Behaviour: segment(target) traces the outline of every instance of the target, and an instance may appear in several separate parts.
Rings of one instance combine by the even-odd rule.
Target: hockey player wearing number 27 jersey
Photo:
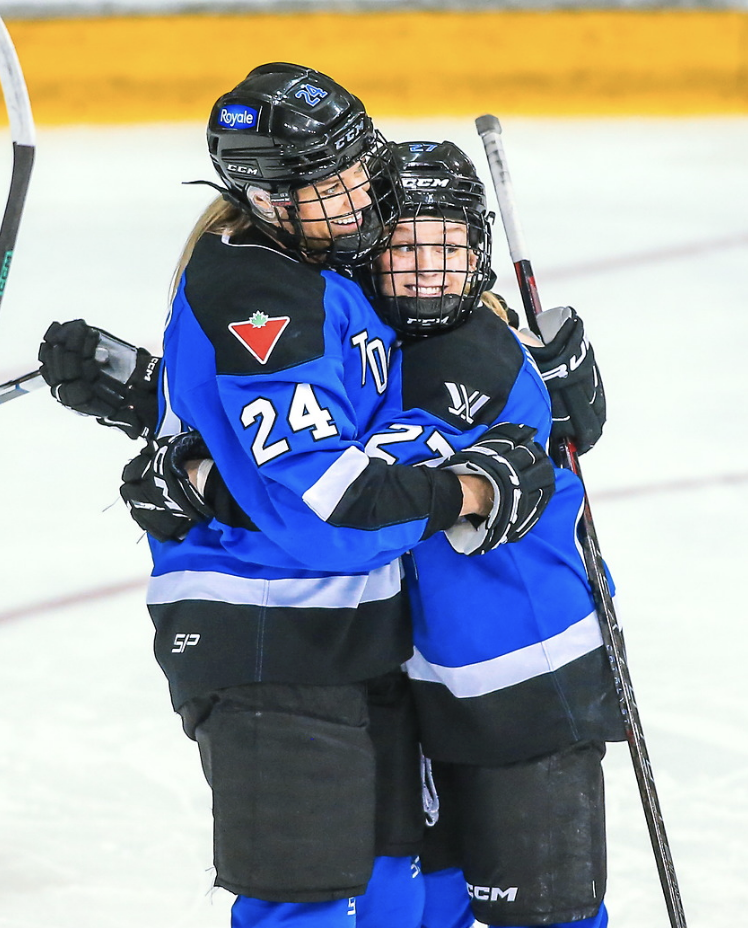
[[[431,759],[470,764],[505,764],[552,752],[576,741],[621,739],[620,713],[576,533],[584,495],[580,480],[569,471],[556,467],[556,492],[536,526],[518,543],[501,546],[475,559],[457,554],[442,532],[416,546],[405,560],[412,614],[415,652],[407,665],[418,703],[424,751]],[[484,306],[479,306],[465,323],[445,334],[407,341],[403,350],[402,405],[405,411],[370,436],[365,446],[368,455],[380,455],[391,463],[436,463],[435,451],[447,455],[474,442],[487,426],[499,421],[522,422],[538,429],[538,442],[547,443],[551,427],[550,400],[534,361],[514,331]]]

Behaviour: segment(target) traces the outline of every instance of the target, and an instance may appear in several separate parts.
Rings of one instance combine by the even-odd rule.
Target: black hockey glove
[[[152,441],[123,469],[120,493],[132,517],[139,526],[159,541],[181,541],[194,524],[213,518],[213,511],[206,503],[200,492],[190,483],[183,463],[192,459],[210,459],[210,454],[199,433],[192,430],[169,438]]]
[[[542,447],[533,440],[537,430],[527,426],[508,423],[499,423],[486,431],[478,441],[447,459],[439,466],[453,471],[458,474],[471,474],[487,478],[493,486],[494,498],[492,510],[488,517],[468,516],[444,533],[454,549],[465,555],[482,554],[502,544],[519,541],[537,522],[555,491],[555,479],[553,465]]]
[[[159,541],[181,541],[192,526],[200,522],[215,518],[227,525],[253,531],[260,530],[233,498],[198,432],[191,431],[149,443],[125,468],[122,475],[123,481],[120,492],[135,522]],[[184,465],[191,460],[200,460],[202,473],[198,473],[199,490],[190,481]]]
[[[155,429],[157,418],[157,371],[159,360],[143,348],[138,348],[78,319],[60,324],[54,321],[48,329],[39,350],[40,372],[59,402],[78,413],[96,417],[100,424],[119,428],[131,438],[148,437]]]
[[[537,320],[545,342],[544,346],[528,346],[551,397],[553,422],[551,436],[553,440],[572,439],[578,453],[582,454],[591,449],[600,437],[606,418],[606,404],[603,386],[592,347],[585,337],[582,320],[572,307],[558,307],[539,314]]]

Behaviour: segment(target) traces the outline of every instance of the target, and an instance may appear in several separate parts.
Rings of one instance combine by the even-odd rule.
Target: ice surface
[[[606,382],[610,420],[602,442],[583,462],[601,544],[617,578],[633,676],[690,928],[741,924],[748,899],[748,742],[744,652],[748,642],[745,585],[748,494],[745,355],[748,333],[748,119],[716,119],[504,120],[505,145],[543,303],[573,303],[586,320]],[[15,928],[228,928],[229,894],[211,891],[210,804],[194,745],[184,737],[151,652],[151,631],[142,598],[149,552],[117,499],[118,475],[136,445],[58,407],[44,390],[3,405],[0,666],[0,925]],[[170,274],[186,232],[211,193],[179,182],[211,176],[200,125],[44,130],[39,133],[38,161],[0,319],[0,383],[34,368],[39,339],[49,322],[79,317],[158,351]],[[610,854],[609,904],[613,926],[665,928],[667,920],[627,751],[619,744],[608,753],[607,768]],[[468,149],[487,178],[480,141],[467,120],[381,123],[393,138],[452,138]],[[496,230],[498,287],[518,304],[500,225]],[[7,177],[8,134],[0,139]]]

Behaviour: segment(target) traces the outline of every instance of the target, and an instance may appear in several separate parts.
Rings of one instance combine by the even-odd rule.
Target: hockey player
[[[606,926],[604,812],[601,763],[605,741],[623,738],[618,707],[576,535],[582,499],[580,480],[559,468],[556,494],[529,535],[475,559],[461,557],[459,533],[438,534],[418,545],[406,561],[414,620],[415,655],[406,664],[416,694],[424,753],[431,759],[441,806],[439,822],[427,834],[423,858],[427,888],[423,928],[469,928],[474,917],[491,926],[573,925],[594,928]],[[402,403],[388,409],[365,443],[366,452],[389,461],[432,464],[470,444],[495,421],[522,421],[536,427],[545,441],[551,429],[551,400],[530,354],[504,322],[478,302],[489,278],[488,229],[483,188],[469,160],[451,143],[416,142],[394,148],[405,187],[403,214],[388,249],[362,281],[381,315],[404,336]],[[540,322],[549,332],[564,323],[547,346],[533,346],[552,383],[573,366],[572,382],[554,392],[560,434],[579,437],[584,451],[599,437],[605,406],[591,351],[582,337],[581,324],[574,313],[551,311]],[[133,468],[126,491],[131,501],[159,501],[148,453]],[[170,466],[156,468],[180,499],[190,493],[189,484],[175,479],[180,454],[169,451]],[[213,505],[223,508],[223,519],[242,521],[219,488],[213,485]],[[149,525],[153,512],[145,512],[141,524]]]
[[[416,700],[424,754],[431,759],[440,803],[440,820],[427,833],[422,859],[427,878],[425,928],[470,928],[473,916],[489,926],[571,925],[600,928],[608,923],[604,903],[606,864],[601,761],[606,741],[624,738],[619,709],[577,537],[583,494],[579,478],[560,468],[556,472],[556,493],[540,520],[524,538],[471,559],[455,554],[455,539],[439,534],[417,546],[405,560],[413,612],[415,652],[407,666]],[[374,263],[367,289],[379,314],[407,339],[403,349],[403,408],[407,410],[368,437],[367,452],[379,448],[391,463],[433,462],[435,451],[450,456],[495,421],[522,422],[537,429],[539,440],[546,441],[554,424],[554,437],[575,437],[585,452],[599,436],[605,414],[602,387],[578,317],[570,310],[551,310],[539,319],[549,344],[528,346],[477,299],[487,283],[479,245],[488,239],[483,188],[470,161],[450,143],[417,142],[395,146],[407,204],[387,252]],[[553,404],[534,361],[541,364],[553,392]],[[458,916],[466,881],[471,901]]]
[[[447,468],[392,467],[363,453],[359,439],[383,412],[390,365],[399,369],[394,332],[374,313],[357,285],[331,268],[356,264],[375,253],[388,229],[371,187],[371,157],[384,172],[388,158],[358,100],[323,75],[290,64],[259,67],[215,106],[208,128],[209,147],[229,204],[207,214],[190,243],[165,333],[159,435],[199,428],[233,496],[252,513],[258,529],[199,524],[182,544],[153,542],[154,568],[148,603],[157,629],[156,651],[188,733],[196,738],[214,799],[216,882],[238,895],[231,920],[235,928],[287,924],[331,928],[348,924],[420,926],[419,884],[411,862],[420,834],[420,796],[412,721],[399,667],[412,651],[398,555],[468,513],[483,516],[476,544],[486,548],[533,525],[553,491],[553,472],[531,429],[497,429],[460,457],[461,476]],[[45,365],[49,374],[56,336],[49,332]],[[133,373],[149,376],[149,363],[139,357]],[[59,382],[58,398],[75,406]],[[502,456],[492,453],[492,440],[501,443]]]

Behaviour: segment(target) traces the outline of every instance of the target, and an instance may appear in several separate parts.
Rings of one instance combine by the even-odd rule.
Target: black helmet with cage
[[[215,103],[208,122],[207,136],[209,152],[215,168],[226,187],[223,196],[241,209],[250,211],[253,223],[296,254],[321,260],[328,264],[353,264],[366,260],[383,248],[398,216],[397,177],[386,142],[376,130],[361,101],[326,75],[307,67],[282,62],[265,64],[254,69],[242,82]],[[300,217],[296,191],[328,180],[361,163],[365,169],[343,185],[350,209],[344,205],[344,213],[355,216],[354,230],[341,232],[330,228],[323,194],[319,196],[323,224],[327,220],[328,237],[312,239],[311,225]],[[364,187],[372,204],[356,209],[352,197],[357,187]],[[376,180],[376,187],[386,202],[385,212],[369,188],[370,180]],[[376,177],[372,176],[371,161],[376,163]]]
[[[362,283],[381,317],[402,335],[423,336],[447,330],[463,322],[473,310],[493,281],[491,266],[491,215],[487,210],[485,188],[470,158],[452,142],[413,141],[395,144],[392,149],[403,189],[400,195],[400,222],[389,252],[362,270]],[[407,270],[397,269],[393,256],[400,246],[396,243],[402,229],[412,257]],[[416,287],[415,276],[420,273],[432,286]],[[454,223],[466,226],[466,235],[454,237]],[[448,269],[461,266],[462,274]]]

